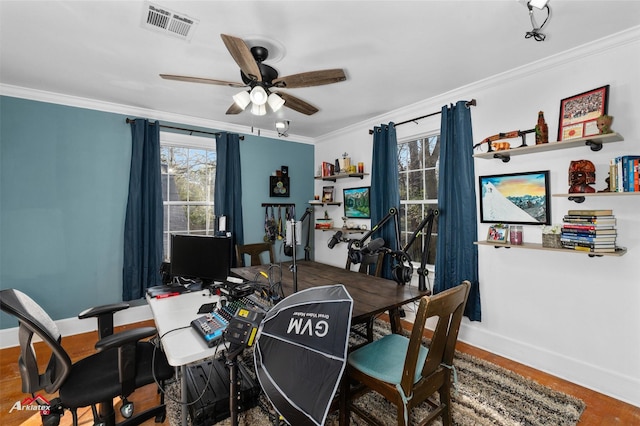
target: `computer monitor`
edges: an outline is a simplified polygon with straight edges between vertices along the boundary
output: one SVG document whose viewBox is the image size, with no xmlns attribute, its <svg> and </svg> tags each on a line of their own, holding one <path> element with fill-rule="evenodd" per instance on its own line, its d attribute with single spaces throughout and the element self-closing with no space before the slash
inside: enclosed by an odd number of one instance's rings
<svg viewBox="0 0 640 426">
<path fill-rule="evenodd" d="M 196 279 L 200 279 L 204 282 L 221 281 L 225 281 L 229 275 L 231 264 L 231 238 L 210 236 L 175 234 L 171 234 L 171 275 L 174 277 L 182 277 Z"/>
</svg>

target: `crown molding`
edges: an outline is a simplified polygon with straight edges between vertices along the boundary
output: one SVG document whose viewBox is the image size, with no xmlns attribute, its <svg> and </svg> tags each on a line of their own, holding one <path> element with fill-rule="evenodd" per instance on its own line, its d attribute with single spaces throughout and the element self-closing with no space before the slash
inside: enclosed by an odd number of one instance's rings
<svg viewBox="0 0 640 426">
<path fill-rule="evenodd" d="M 4 84 L 0 83 L 0 95 L 74 107 L 132 116 L 165 122 L 177 123 L 219 131 L 225 131 L 234 133 L 279 139 L 277 131 L 264 129 L 254 129 L 250 127 L 178 114 L 114 103 L 51 92 Z M 314 144 L 314 139 L 290 134 L 289 140 L 301 143 Z"/>
<path fill-rule="evenodd" d="M 571 49 L 492 76 L 469 84 L 444 93 L 374 117 L 318 137 L 314 140 L 318 144 L 345 134 L 360 131 L 364 128 L 371 128 L 379 123 L 400 122 L 412 117 L 423 115 L 427 111 L 438 109 L 449 103 L 455 102 L 464 97 L 472 98 L 468 94 L 513 80 L 526 78 L 543 70 L 549 70 L 586 57 L 597 56 L 605 52 L 633 43 L 640 41 L 640 25 L 631 28 Z"/>
<path fill-rule="evenodd" d="M 474 91 L 510 81 L 525 78 L 542 70 L 558 67 L 570 62 L 590 56 L 596 56 L 602 53 L 640 40 L 640 25 L 548 57 L 504 72 L 450 91 L 362 121 L 314 138 L 300 136 L 291 134 L 288 141 L 310 144 L 316 144 L 352 132 L 371 127 L 373 123 L 380 123 L 404 121 L 409 117 L 422 114 L 427 110 L 440 107 L 459 97 L 467 96 Z M 157 120 L 262 137 L 281 139 L 275 130 L 259 129 L 189 116 L 78 97 L 63 94 L 7 85 L 0 83 L 0 95 L 8 96 L 126 115 L 132 115 Z"/>
</svg>

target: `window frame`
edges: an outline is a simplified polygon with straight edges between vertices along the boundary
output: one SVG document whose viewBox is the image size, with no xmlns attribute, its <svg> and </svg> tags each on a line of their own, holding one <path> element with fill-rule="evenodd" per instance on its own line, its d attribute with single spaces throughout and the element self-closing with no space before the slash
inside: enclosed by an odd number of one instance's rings
<svg viewBox="0 0 640 426">
<path fill-rule="evenodd" d="M 168 147 L 177 148 L 206 150 L 215 153 L 215 161 L 217 167 L 217 139 L 214 137 L 204 137 L 185 134 L 161 131 L 160 134 L 160 149 Z M 163 187 L 163 211 L 168 212 L 172 206 L 210 206 L 212 210 L 215 209 L 215 205 L 214 198 L 209 201 L 172 201 L 167 199 L 167 191 L 169 191 L 169 186 L 167 182 L 166 191 Z M 177 231 L 170 229 L 170 217 L 163 217 L 163 254 L 166 259 L 170 259 L 171 255 L 170 238 L 170 234 Z M 206 235 L 213 235 L 216 231 L 214 223 L 209 230 L 205 230 Z M 180 233 L 192 234 L 188 229 L 186 230 L 180 230 Z M 202 234 L 201 230 L 192 232 Z M 214 182 L 214 191 L 215 189 L 215 180 Z"/>
<path fill-rule="evenodd" d="M 435 205 L 437 208 L 438 202 L 438 198 L 423 198 L 427 195 L 425 193 L 422 200 L 415 200 L 409 199 L 409 194 L 408 192 L 406 201 L 401 198 L 400 203 L 399 215 L 398 219 L 400 224 L 400 239 L 403 244 L 416 230 L 402 229 L 402 223 L 407 224 L 408 220 L 406 206 L 411 205 L 417 205 L 422 206 L 422 217 L 424 218 L 429 207 Z M 438 154 L 438 159 L 434 166 L 425 167 L 425 162 L 422 160 L 422 168 L 403 171 L 398 170 L 399 174 L 398 186 L 400 190 L 401 179 L 405 178 L 405 186 L 409 192 L 408 179 L 408 174 L 413 171 L 419 171 L 423 172 L 423 187 L 426 188 L 426 182 L 427 176 L 425 172 L 429 170 L 434 170 L 437 175 L 438 172 L 440 159 Z M 398 156 L 400 152 L 400 145 L 419 140 L 427 140 L 434 137 L 441 137 L 440 129 L 433 130 L 410 136 L 404 137 L 397 142 L 398 146 Z M 430 276 L 435 273 L 435 264 L 427 263 L 426 268 L 429 272 Z M 421 259 L 412 259 L 412 264 L 415 270 L 420 267 Z M 412 249 L 419 243 L 422 244 L 422 239 L 419 241 L 416 240 L 413 244 Z M 417 276 L 415 273 L 411 283 L 417 282 Z M 432 235 L 437 237 L 438 233 L 432 230 Z"/>
</svg>

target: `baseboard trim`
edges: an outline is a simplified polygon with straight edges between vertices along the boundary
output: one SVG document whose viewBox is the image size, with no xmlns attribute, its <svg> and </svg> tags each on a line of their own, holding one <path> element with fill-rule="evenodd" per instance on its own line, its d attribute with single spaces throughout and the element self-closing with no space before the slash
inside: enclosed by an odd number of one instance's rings
<svg viewBox="0 0 640 426">
<path fill-rule="evenodd" d="M 62 336 L 67 336 L 91 332 L 97 330 L 97 322 L 92 319 L 81 320 L 77 318 L 67 318 L 55 321 L 55 322 Z M 114 325 L 117 326 L 125 325 L 148 320 L 153 319 L 151 311 L 148 304 L 137 306 L 133 306 L 116 314 L 114 320 Z M 10 348 L 19 345 L 18 338 L 18 327 L 4 329 L 0 330 L 0 349 Z M 39 340 L 34 337 L 34 342 Z"/>
<path fill-rule="evenodd" d="M 462 323 L 459 335 L 459 340 L 473 346 L 536 369 L 627 403 L 640 407 L 640 381 L 631 377 L 625 376 L 613 371 L 573 358 L 516 340 L 480 328 L 468 323 Z"/>
</svg>

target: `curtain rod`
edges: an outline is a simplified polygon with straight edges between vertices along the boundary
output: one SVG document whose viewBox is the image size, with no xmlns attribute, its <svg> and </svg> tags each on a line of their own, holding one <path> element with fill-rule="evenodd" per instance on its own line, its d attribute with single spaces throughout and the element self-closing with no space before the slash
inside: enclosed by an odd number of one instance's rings
<svg viewBox="0 0 640 426">
<path fill-rule="evenodd" d="M 194 132 L 211 135 L 218 136 L 220 136 L 220 133 L 216 132 L 210 132 L 193 129 L 190 129 L 172 126 L 160 124 L 160 128 L 165 128 L 178 130 L 185 131 L 193 133 Z M 127 118 L 125 123 L 129 124 L 133 122 L 135 120 L 128 118 Z M 244 136 L 240 135 L 239 138 L 240 140 L 244 140 Z"/>
<path fill-rule="evenodd" d="M 418 117 L 394 124 L 394 128 L 395 127 L 422 119 L 436 115 L 441 114 L 441 111 L 437 111 L 423 116 Z M 476 101 L 477 100 L 473 99 L 472 100 L 465 103 L 466 108 L 467 107 L 472 106 L 476 106 Z M 369 133 L 369 134 L 373 134 L 375 132 L 371 129 L 370 128 Z"/>
</svg>

